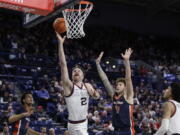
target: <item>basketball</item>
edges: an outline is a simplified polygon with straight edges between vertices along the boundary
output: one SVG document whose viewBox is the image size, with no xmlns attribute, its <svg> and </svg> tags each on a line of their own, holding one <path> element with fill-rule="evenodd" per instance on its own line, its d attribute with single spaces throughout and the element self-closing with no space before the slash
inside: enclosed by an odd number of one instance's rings
<svg viewBox="0 0 180 135">
<path fill-rule="evenodd" d="M 57 33 L 61 34 L 65 32 L 66 32 L 66 27 L 64 18 L 58 18 L 54 21 L 53 26 L 56 32 L 59 32 Z"/>
</svg>

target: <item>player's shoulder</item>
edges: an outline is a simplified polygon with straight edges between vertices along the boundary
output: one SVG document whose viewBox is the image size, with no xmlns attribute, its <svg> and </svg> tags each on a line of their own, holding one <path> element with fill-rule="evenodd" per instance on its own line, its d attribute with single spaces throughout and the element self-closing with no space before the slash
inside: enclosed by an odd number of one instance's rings
<svg viewBox="0 0 180 135">
<path fill-rule="evenodd" d="M 175 108 L 175 104 L 171 101 L 168 101 L 164 103 L 163 106 L 164 109 L 174 109 Z"/>
<path fill-rule="evenodd" d="M 88 82 L 84 83 L 86 87 L 91 87 L 93 86 L 89 83 Z"/>
</svg>

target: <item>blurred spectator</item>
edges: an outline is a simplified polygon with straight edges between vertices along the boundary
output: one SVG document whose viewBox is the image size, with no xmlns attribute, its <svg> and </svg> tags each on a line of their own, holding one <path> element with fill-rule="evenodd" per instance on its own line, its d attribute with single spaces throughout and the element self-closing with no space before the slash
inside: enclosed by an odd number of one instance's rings
<svg viewBox="0 0 180 135">
<path fill-rule="evenodd" d="M 46 120 L 48 118 L 46 112 L 44 111 L 42 106 L 38 106 L 37 108 L 36 117 L 37 117 L 39 121 L 44 120 Z"/>
<path fill-rule="evenodd" d="M 0 135 L 6 135 L 10 135 L 9 128 L 7 122 L 4 122 L 3 125 L 3 130 L 2 134 L 0 132 Z"/>
<path fill-rule="evenodd" d="M 12 106 L 10 105 L 9 104 L 7 111 L 6 117 L 8 117 L 8 118 L 14 114 L 14 111 Z"/>
<path fill-rule="evenodd" d="M 42 135 L 46 135 L 47 131 L 47 128 L 45 127 L 41 127 L 41 133 Z"/>
<path fill-rule="evenodd" d="M 50 96 L 49 93 L 43 85 L 37 92 L 38 102 L 38 104 L 44 107 L 44 109 L 46 109 L 47 103 L 49 99 Z"/>
<path fill-rule="evenodd" d="M 70 135 L 70 134 L 67 130 L 66 132 L 65 130 L 64 135 Z"/>
<path fill-rule="evenodd" d="M 50 128 L 49 131 L 49 135 L 55 135 L 55 131 L 54 128 Z"/>
</svg>

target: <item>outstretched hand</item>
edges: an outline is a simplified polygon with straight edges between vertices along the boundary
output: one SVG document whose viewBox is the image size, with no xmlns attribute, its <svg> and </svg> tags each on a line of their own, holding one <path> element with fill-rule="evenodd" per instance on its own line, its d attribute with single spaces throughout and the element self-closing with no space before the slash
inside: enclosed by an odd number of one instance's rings
<svg viewBox="0 0 180 135">
<path fill-rule="evenodd" d="M 96 60 L 96 64 L 99 64 L 101 61 L 102 55 L 103 57 L 104 52 L 101 52 L 97 59 Z"/>
<path fill-rule="evenodd" d="M 126 50 L 124 54 L 122 52 L 121 55 L 122 56 L 124 60 L 129 60 L 131 55 L 133 51 L 131 48 L 130 48 L 126 49 Z"/>
<path fill-rule="evenodd" d="M 56 32 L 56 35 L 61 45 L 62 44 L 63 44 L 66 38 L 66 36 L 62 37 L 61 35 Z"/>
</svg>

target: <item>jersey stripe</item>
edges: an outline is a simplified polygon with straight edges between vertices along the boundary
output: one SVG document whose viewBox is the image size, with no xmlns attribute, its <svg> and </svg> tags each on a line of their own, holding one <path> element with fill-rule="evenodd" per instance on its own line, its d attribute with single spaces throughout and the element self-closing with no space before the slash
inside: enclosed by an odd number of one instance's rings
<svg viewBox="0 0 180 135">
<path fill-rule="evenodd" d="M 21 122 L 21 121 L 20 119 L 18 131 L 17 135 L 21 135 L 20 134 Z"/>
<path fill-rule="evenodd" d="M 20 121 L 17 121 L 15 124 L 15 126 L 13 130 L 13 135 L 19 135 L 20 125 Z"/>
<path fill-rule="evenodd" d="M 133 109 L 134 109 L 132 105 L 129 106 L 129 109 L 130 113 L 129 111 L 130 116 L 130 120 L 131 128 L 130 126 L 131 134 L 131 135 L 135 135 L 134 125 L 133 114 Z"/>
</svg>

